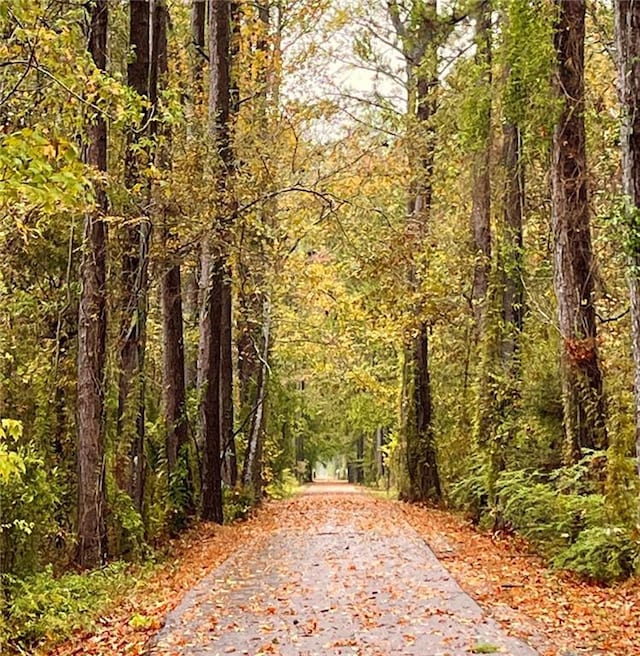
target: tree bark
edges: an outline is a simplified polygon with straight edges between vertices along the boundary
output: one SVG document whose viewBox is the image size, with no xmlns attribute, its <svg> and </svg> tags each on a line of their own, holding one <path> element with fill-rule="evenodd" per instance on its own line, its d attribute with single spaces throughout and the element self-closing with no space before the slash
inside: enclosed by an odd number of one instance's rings
<svg viewBox="0 0 640 656">
<path fill-rule="evenodd" d="M 242 477 L 243 484 L 250 488 L 255 498 L 259 499 L 262 493 L 262 459 L 266 421 L 265 408 L 267 396 L 268 363 L 270 355 L 270 333 L 271 307 L 268 290 L 268 259 L 265 254 L 266 239 L 263 234 L 268 233 L 277 213 L 277 204 L 274 199 L 262 203 L 252 223 L 243 227 L 243 250 L 238 269 L 240 282 L 238 327 L 239 381 L 241 407 L 240 411 L 241 425 L 248 425 L 245 455 Z M 256 50 L 258 54 L 257 89 L 254 100 L 255 105 L 256 149 L 263 150 L 270 140 L 269 103 L 277 94 L 277 81 L 269 89 L 269 74 L 272 56 L 269 45 L 270 24 L 270 3 L 257 3 L 255 10 L 255 19 L 257 23 Z M 259 186 L 266 191 L 273 190 L 273 180 L 265 169 L 259 175 Z"/>
<path fill-rule="evenodd" d="M 227 266 L 221 287 L 221 350 L 220 369 L 221 435 L 223 450 L 223 479 L 229 486 L 233 487 L 237 484 L 238 472 L 237 458 L 234 431 L 233 382 L 232 288 L 231 271 Z"/>
<path fill-rule="evenodd" d="M 164 252 L 167 256 L 160 282 L 161 306 L 163 337 L 163 411 L 166 430 L 166 449 L 169 481 L 170 487 L 175 474 L 180 452 L 188 444 L 188 430 L 186 408 L 185 362 L 182 299 L 181 267 L 178 253 L 173 252 L 172 242 L 174 237 L 169 222 L 172 217 L 172 207 L 160 190 L 155 205 L 159 208 L 164 248 Z M 168 71 L 167 30 L 169 18 L 165 0 L 156 0 L 153 15 L 154 32 L 153 36 L 152 71 L 157 71 L 157 84 L 151 83 L 151 89 L 160 89 L 166 87 Z M 171 169 L 169 150 L 171 141 L 171 129 L 167 126 L 159 126 L 165 142 L 158 145 L 157 160 L 158 169 L 165 172 Z M 154 109 L 157 115 L 157 105 Z"/>
<path fill-rule="evenodd" d="M 431 388 L 429 366 L 429 353 L 428 326 L 423 323 L 420 327 L 419 333 L 408 348 L 405 357 L 405 366 L 404 381 L 406 400 L 408 407 L 406 419 L 407 443 L 407 469 L 409 476 L 409 489 L 402 495 L 411 501 L 424 501 L 439 502 L 442 495 L 432 424 L 433 418 Z"/>
<path fill-rule="evenodd" d="M 211 257 L 208 245 L 204 244 L 202 253 L 201 274 L 203 300 L 200 321 L 200 343 L 198 363 L 198 387 L 200 398 L 199 410 L 202 450 L 201 491 L 202 500 L 201 513 L 203 519 L 222 524 L 223 518 L 221 464 L 220 403 L 220 333 L 222 282 L 223 268 L 220 261 Z"/>
<path fill-rule="evenodd" d="M 501 360 L 509 368 L 518 350 L 519 336 L 523 328 L 524 304 L 523 269 L 523 219 L 524 197 L 524 170 L 521 158 L 521 135 L 519 127 L 515 124 L 507 121 L 503 128 L 503 146 L 502 159 L 506 177 L 503 199 L 504 206 L 503 225 L 504 253 L 501 257 L 500 270 L 502 281 L 502 311 L 503 333 L 501 344 Z"/>
<path fill-rule="evenodd" d="M 104 187 L 98 182 L 95 187 L 96 197 L 96 209 L 85 217 L 81 271 L 81 286 L 78 327 L 77 390 L 78 489 L 77 562 L 81 567 L 97 567 L 105 561 L 107 553 L 107 537 L 105 517 L 105 458 L 104 449 L 105 413 L 104 402 L 106 337 L 107 327 L 106 304 L 106 255 L 107 229 L 103 218 L 108 211 L 108 203 Z M 88 49 L 97 68 L 106 70 L 108 19 L 108 0 L 96 0 L 87 4 L 90 25 Z M 107 128 L 105 119 L 99 115 L 88 127 L 84 161 L 102 174 L 107 171 Z"/>
<path fill-rule="evenodd" d="M 565 458 L 569 463 L 579 459 L 584 449 L 601 449 L 607 446 L 602 380 L 598 355 L 594 298 L 594 263 L 591 240 L 588 198 L 584 114 L 584 66 L 585 0 L 556 1 L 558 14 L 554 42 L 557 58 L 556 85 L 562 107 L 553 138 L 552 187 L 552 216 L 554 239 L 554 280 L 562 345 L 561 359 L 564 425 L 566 436 Z"/>
<path fill-rule="evenodd" d="M 200 103 L 200 98 L 203 92 L 204 61 L 205 62 L 207 2 L 199 0 L 191 0 L 191 35 L 194 52 L 192 95 L 190 103 L 190 111 L 196 116 Z M 184 315 L 187 325 L 192 329 L 198 328 L 201 308 L 199 272 L 199 268 L 201 261 L 201 253 L 198 252 L 197 263 L 188 267 L 183 276 L 183 283 Z M 185 376 L 187 389 L 196 389 L 198 377 L 198 352 L 196 348 L 193 352 L 188 351 L 185 355 Z"/>
<path fill-rule="evenodd" d="M 618 59 L 618 83 L 622 114 L 621 138 L 623 167 L 623 188 L 627 204 L 626 212 L 629 231 L 629 278 L 631 305 L 631 321 L 633 354 L 635 369 L 634 387 L 635 397 L 635 425 L 637 470 L 640 477 L 640 249 L 637 245 L 640 228 L 640 33 L 640 4 L 632 0 L 614 0 L 615 18 L 616 48 Z"/>
<path fill-rule="evenodd" d="M 222 289 L 221 354 L 221 430 L 223 449 L 223 479 L 230 487 L 236 487 L 238 480 L 238 468 L 236 438 L 234 430 L 235 414 L 233 400 L 233 271 L 227 263 Z M 235 120 L 239 110 L 239 95 L 238 74 L 232 74 L 232 64 L 238 59 L 240 51 L 240 7 L 238 2 L 231 0 L 229 7 L 229 44 L 228 48 L 229 68 L 229 88 L 228 92 L 229 114 L 228 121 L 230 127 Z M 229 171 L 233 170 L 237 165 L 234 152 L 229 144 L 226 166 Z M 231 220 L 236 221 L 237 209 L 233 203 Z"/>
<path fill-rule="evenodd" d="M 166 442 L 168 473 L 170 478 L 175 471 L 180 450 L 188 444 L 188 429 L 186 413 L 186 400 L 185 371 L 180 264 L 174 262 L 162 276 L 161 285 L 163 331 L 163 405 L 167 435 Z"/>
</svg>

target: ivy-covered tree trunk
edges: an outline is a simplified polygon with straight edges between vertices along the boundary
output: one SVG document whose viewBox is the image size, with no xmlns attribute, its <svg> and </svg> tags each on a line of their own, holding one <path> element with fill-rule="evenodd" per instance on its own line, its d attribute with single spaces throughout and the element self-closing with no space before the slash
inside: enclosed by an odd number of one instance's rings
<svg viewBox="0 0 640 656">
<path fill-rule="evenodd" d="M 520 334 L 523 328 L 524 304 L 523 269 L 523 218 L 524 196 L 524 169 L 521 157 L 521 130 L 514 122 L 506 121 L 503 127 L 503 143 L 502 162 L 506 179 L 503 197 L 504 206 L 502 231 L 503 247 L 499 260 L 502 294 L 502 335 L 500 353 L 503 364 L 512 377 L 516 374 L 514 368 L 516 363 Z"/>
<path fill-rule="evenodd" d="M 640 245 L 640 54 L 640 3 L 630 0 L 615 0 L 615 25 L 619 75 L 618 82 L 622 114 L 621 138 L 623 161 L 623 187 L 627 202 L 626 217 L 629 231 L 628 246 L 630 253 L 629 279 L 630 287 L 632 339 L 633 353 L 635 368 L 634 388 L 635 394 L 635 426 L 637 469 L 640 477 Z"/>
<path fill-rule="evenodd" d="M 166 443 L 168 472 L 170 477 L 175 472 L 180 451 L 188 444 L 186 408 L 184 341 L 183 333 L 181 280 L 179 263 L 170 263 L 169 268 L 163 273 L 161 281 L 162 320 L 163 324 L 163 408 L 167 434 Z"/>
<path fill-rule="evenodd" d="M 238 469 L 236 439 L 234 427 L 235 415 L 233 397 L 233 275 L 232 267 L 227 263 L 222 287 L 221 350 L 221 434 L 223 455 L 222 468 L 223 479 L 230 487 L 235 487 L 238 481 Z M 240 15 L 239 4 L 231 0 L 230 5 L 229 62 L 229 130 L 235 122 L 239 109 L 239 100 L 238 72 L 233 70 L 233 63 L 237 61 L 240 50 Z M 226 166 L 229 172 L 236 168 L 235 156 L 230 142 L 227 152 Z M 227 217 L 227 223 L 235 222 L 236 218 L 235 200 L 228 205 L 231 216 Z"/>
<path fill-rule="evenodd" d="M 200 343 L 198 360 L 199 419 L 200 425 L 202 452 L 201 475 L 201 514 L 203 519 L 223 523 L 221 458 L 220 385 L 220 337 L 222 265 L 219 259 L 211 257 L 208 245 L 203 243 L 201 268 L 202 300 L 200 323 Z"/>
<path fill-rule="evenodd" d="M 491 13 L 489 4 L 480 0 L 474 8 L 476 53 L 475 58 L 478 94 L 475 106 L 476 114 L 473 133 L 477 136 L 475 142 L 470 145 L 473 152 L 471 199 L 472 203 L 471 220 L 472 245 L 474 256 L 471 296 L 471 306 L 473 317 L 473 330 L 477 355 L 477 409 L 473 436 L 485 451 L 493 451 L 497 420 L 495 403 L 496 361 L 495 337 L 498 330 L 498 316 L 491 302 L 496 294 L 489 294 L 492 265 L 491 208 L 491 153 L 492 141 L 491 118 L 492 90 L 492 58 Z"/>
<path fill-rule="evenodd" d="M 397 2 L 388 3 L 391 21 L 403 45 L 409 88 L 409 126 L 415 133 L 410 136 L 409 156 L 413 177 L 409 190 L 407 225 L 407 236 L 417 254 L 425 248 L 432 207 L 434 165 L 436 134 L 433 121 L 437 105 L 435 95 L 438 84 L 438 48 L 449 33 L 447 22 L 439 17 L 436 0 L 415 1 L 408 16 L 402 18 L 403 7 Z M 441 488 L 432 422 L 432 398 L 429 365 L 429 324 L 423 316 L 422 306 L 415 309 L 419 318 L 405 346 L 402 388 L 402 430 L 405 442 L 408 483 L 407 489 L 402 491 L 402 496 L 412 501 L 440 501 Z M 418 289 L 427 271 L 421 270 L 413 261 L 409 275 L 409 283 L 413 289 Z"/>
<path fill-rule="evenodd" d="M 418 334 L 406 349 L 403 382 L 403 392 L 405 400 L 404 418 L 406 443 L 407 470 L 409 477 L 409 486 L 402 496 L 411 501 L 424 501 L 439 502 L 442 495 L 432 423 L 432 402 L 429 366 L 429 355 L 428 326 L 422 323 Z"/>
<path fill-rule="evenodd" d="M 239 306 L 239 375 L 242 425 L 246 426 L 247 441 L 242 476 L 243 485 L 249 488 L 256 499 L 261 498 L 263 485 L 263 456 L 265 435 L 269 364 L 271 348 L 271 320 L 272 308 L 268 288 L 268 275 L 270 264 L 266 246 L 277 215 L 277 202 L 273 199 L 262 202 L 255 216 L 242 227 L 243 256 L 239 269 L 240 277 Z M 273 127 L 269 110 L 277 105 L 279 80 L 274 62 L 279 47 L 273 38 L 269 2 L 256 4 L 254 18 L 255 22 L 257 59 L 256 74 L 257 91 L 254 98 L 256 133 L 255 147 L 266 162 Z M 274 183 L 269 170 L 264 167 L 258 174 L 258 187 L 265 193 L 274 191 Z"/>
<path fill-rule="evenodd" d="M 221 434 L 223 457 L 222 466 L 224 482 L 233 488 L 237 484 L 238 472 L 236 445 L 234 429 L 233 380 L 233 333 L 231 268 L 226 266 L 221 288 L 221 349 L 220 366 Z"/>
<path fill-rule="evenodd" d="M 107 230 L 104 218 L 109 209 L 105 191 L 100 183 L 96 183 L 96 209 L 85 217 L 81 271 L 81 287 L 78 326 L 77 394 L 78 520 L 76 561 L 82 567 L 97 567 L 106 559 L 107 539 L 105 515 L 105 448 L 104 444 L 105 418 L 104 397 L 107 320 L 106 313 L 106 262 Z M 89 21 L 88 48 L 97 69 L 106 70 L 108 19 L 108 0 L 97 0 L 88 7 Z M 87 127 L 87 142 L 84 149 L 84 161 L 100 173 L 107 172 L 107 128 L 105 118 L 99 115 Z"/>
<path fill-rule="evenodd" d="M 491 267 L 491 227 L 490 223 L 491 211 L 491 95 L 492 80 L 491 29 L 491 13 L 488 4 L 481 0 L 475 12 L 476 26 L 476 64 L 478 68 L 478 85 L 481 90 L 477 110 L 477 124 L 478 142 L 474 145 L 475 151 L 472 173 L 472 200 L 471 225 L 475 255 L 472 291 L 472 301 L 477 339 L 482 339 L 485 325 L 486 305 Z"/>
<path fill-rule="evenodd" d="M 564 424 L 566 441 L 565 458 L 569 462 L 579 459 L 584 449 L 600 449 L 606 447 L 605 415 L 601 372 L 599 363 L 594 298 L 595 264 L 592 251 L 588 196 L 584 111 L 584 50 L 586 1 L 582 0 L 567 2 L 556 0 L 557 14 L 554 42 L 556 54 L 556 87 L 561 106 L 553 137 L 552 188 L 552 217 L 554 240 L 554 281 L 562 346 L 561 362 Z"/>
</svg>

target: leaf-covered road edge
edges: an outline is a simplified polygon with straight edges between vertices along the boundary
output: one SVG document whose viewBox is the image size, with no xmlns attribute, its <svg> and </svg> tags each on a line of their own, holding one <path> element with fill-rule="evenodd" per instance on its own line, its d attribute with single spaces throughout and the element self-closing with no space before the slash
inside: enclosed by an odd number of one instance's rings
<svg viewBox="0 0 640 656">
<path fill-rule="evenodd" d="M 585 582 L 568 573 L 551 570 L 540 557 L 534 555 L 525 542 L 511 536 L 499 536 L 478 532 L 468 521 L 447 512 L 396 502 L 406 520 L 428 544 L 466 592 L 472 597 L 512 634 L 525 639 L 545 656 L 566 656 L 573 654 L 620 656 L 640 656 L 638 633 L 640 627 L 640 580 L 635 579 L 609 587 Z"/>
<path fill-rule="evenodd" d="M 201 579 L 223 562 L 239 548 L 248 543 L 266 540 L 278 523 L 286 502 L 265 502 L 247 521 L 221 526 L 211 523 L 199 524 L 171 544 L 169 556 L 150 577 L 137 581 L 132 577 L 132 589 L 125 596 L 112 600 L 112 604 L 96 619 L 94 628 L 80 633 L 59 645 L 45 645 L 36 652 L 37 656 L 140 656 L 145 653 L 147 643 L 161 628 L 168 613 L 179 604 L 185 594 Z"/>
</svg>

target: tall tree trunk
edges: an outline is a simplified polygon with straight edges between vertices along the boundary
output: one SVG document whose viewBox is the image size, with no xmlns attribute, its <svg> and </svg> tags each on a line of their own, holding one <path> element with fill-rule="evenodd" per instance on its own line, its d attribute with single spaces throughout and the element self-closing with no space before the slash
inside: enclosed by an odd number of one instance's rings
<svg viewBox="0 0 640 656">
<path fill-rule="evenodd" d="M 151 226 L 145 210 L 149 197 L 149 185 L 142 180 L 141 172 L 146 163 L 147 153 L 137 147 L 141 135 L 133 130 L 128 136 L 128 145 L 125 163 L 125 181 L 128 189 L 132 190 L 138 185 L 142 185 L 141 197 L 137 202 L 136 214 L 124 231 L 122 270 L 124 305 L 122 320 L 120 354 L 120 372 L 117 433 L 129 446 L 129 460 L 125 481 L 118 481 L 129 492 L 137 510 L 142 511 L 144 492 L 145 462 L 144 453 L 145 421 L 145 392 L 144 365 L 146 345 L 146 325 L 148 298 L 148 257 Z M 131 0 L 129 21 L 130 33 L 130 43 L 133 53 L 127 72 L 129 86 L 145 98 L 155 97 L 155 89 L 150 89 L 150 82 L 157 75 L 152 75 L 151 64 L 151 4 L 145 0 Z M 143 124 L 147 123 L 148 113 L 143 119 Z"/>
<path fill-rule="evenodd" d="M 636 408 L 635 413 L 637 470 L 640 477 L 640 268 L 640 248 L 638 248 L 638 216 L 640 216 L 640 3 L 633 0 L 615 0 L 615 25 L 619 75 L 619 91 L 622 108 L 622 122 L 621 137 L 623 161 L 623 187 L 627 203 L 627 219 L 630 232 L 629 243 L 631 245 L 629 275 L 631 307 L 632 341 L 635 370 L 634 390 Z"/>
<path fill-rule="evenodd" d="M 82 567 L 97 567 L 106 559 L 107 540 L 105 516 L 104 399 L 106 335 L 107 324 L 106 311 L 106 252 L 107 230 L 103 218 L 109 210 L 105 190 L 98 182 L 95 189 L 97 202 L 95 211 L 86 215 L 85 219 L 81 271 L 81 287 L 78 328 L 77 391 L 78 489 L 77 562 Z M 108 24 L 108 0 L 96 0 L 87 4 L 90 24 L 88 48 L 95 64 L 101 70 L 106 70 L 106 59 Z M 88 126 L 87 143 L 84 154 L 85 163 L 101 172 L 107 172 L 107 128 L 105 119 L 100 115 Z"/>
<path fill-rule="evenodd" d="M 172 246 L 173 236 L 169 223 L 172 217 L 172 206 L 162 194 L 162 190 L 158 190 L 157 206 L 161 214 L 163 249 L 167 256 L 165 268 L 160 280 L 163 339 L 163 411 L 166 430 L 166 448 L 169 482 L 171 487 L 176 473 L 179 455 L 188 443 L 188 429 L 186 411 L 185 363 L 182 300 L 181 266 L 178 254 Z M 168 70 L 167 33 L 169 16 L 165 0 L 156 0 L 153 19 L 154 29 L 153 42 L 155 46 L 152 59 L 157 59 L 157 64 L 152 69 L 157 69 L 158 89 L 166 87 Z M 159 144 L 156 158 L 159 170 L 167 172 L 171 168 L 169 151 L 171 140 L 171 129 L 167 126 L 159 126 L 165 143 Z"/>
<path fill-rule="evenodd" d="M 476 53 L 475 62 L 478 69 L 477 84 L 481 89 L 476 108 L 478 140 L 473 146 L 475 150 L 472 172 L 472 197 L 471 227 L 474 255 L 474 263 L 471 298 L 474 323 L 473 328 L 479 359 L 477 370 L 477 385 L 478 393 L 476 421 L 474 427 L 475 439 L 485 449 L 495 450 L 496 446 L 494 438 L 496 433 L 495 374 L 496 359 L 495 339 L 497 316 L 490 305 L 489 290 L 492 265 L 491 254 L 491 140 L 492 66 L 491 9 L 485 1 L 479 0 L 474 12 Z"/>
<path fill-rule="evenodd" d="M 482 96 L 478 106 L 480 139 L 476 147 L 472 175 L 472 201 L 471 224 L 475 257 L 473 276 L 472 299 L 477 339 L 482 339 L 484 332 L 487 294 L 491 267 L 491 230 L 490 226 L 491 206 L 491 182 L 490 169 L 491 147 L 491 87 L 492 83 L 491 28 L 491 13 L 487 2 L 481 0 L 476 13 L 476 63 L 480 71 L 479 83 L 482 88 Z"/>
<path fill-rule="evenodd" d="M 194 59 L 192 89 L 192 97 L 190 103 L 190 110 L 194 116 L 198 115 L 203 88 L 204 65 L 207 55 L 205 51 L 207 27 L 206 19 L 207 15 L 207 3 L 200 0 L 191 0 L 191 35 L 194 52 Z M 197 264 L 188 267 L 183 276 L 184 317 L 187 325 L 194 329 L 198 328 L 201 306 L 199 272 L 201 261 L 201 253 L 198 252 Z M 198 353 L 196 348 L 195 352 L 186 352 L 185 375 L 187 389 L 193 389 L 197 388 L 198 372 Z"/>
<path fill-rule="evenodd" d="M 414 176 L 409 191 L 407 234 L 416 253 L 425 248 L 432 208 L 434 162 L 436 142 L 436 134 L 433 120 L 437 105 L 435 96 L 438 85 L 438 48 L 448 33 L 445 23 L 438 15 L 436 0 L 426 0 L 414 3 L 414 14 L 409 24 L 402 24 L 398 2 L 388 2 L 390 17 L 403 44 L 409 84 L 409 114 L 413 116 L 414 133 L 409 154 Z M 406 459 L 409 479 L 407 488 L 401 495 L 412 501 L 440 501 L 441 489 L 433 429 L 431 382 L 429 368 L 429 326 L 420 307 L 416 307 L 416 313 L 420 319 L 405 347 L 404 358 L 402 404 L 402 429 L 406 444 Z M 418 270 L 414 263 L 409 273 L 409 282 L 416 290 L 426 272 Z"/>
<path fill-rule="evenodd" d="M 402 495 L 411 501 L 427 501 L 438 502 L 441 498 L 441 488 L 432 423 L 433 419 L 431 387 L 429 367 L 429 341 L 428 337 L 429 327 L 422 322 L 418 334 L 406 351 L 404 377 L 406 411 L 407 469 L 409 476 L 409 489 Z"/>
<path fill-rule="evenodd" d="M 202 303 L 200 323 L 199 380 L 201 434 L 204 453 L 202 475 L 202 518 L 222 523 L 221 454 L 222 443 L 221 428 L 221 393 L 222 305 L 223 287 L 225 283 L 226 265 L 221 236 L 214 244 L 214 234 L 206 235 L 202 248 L 202 267 L 201 271 Z M 209 0 L 209 52 L 210 74 L 209 109 L 210 134 L 217 156 L 214 163 L 217 179 L 216 184 L 218 195 L 218 215 L 212 223 L 212 233 L 216 225 L 228 226 L 230 217 L 224 213 L 229 208 L 227 178 L 231 169 L 230 114 L 230 0 Z"/>
<path fill-rule="evenodd" d="M 233 382 L 233 270 L 227 265 L 222 288 L 221 350 L 221 389 L 220 393 L 221 407 L 221 432 L 223 448 L 223 479 L 230 487 L 235 487 L 238 481 L 238 468 L 236 443 L 234 427 Z M 238 2 L 231 0 L 230 5 L 229 60 L 229 125 L 235 122 L 239 109 L 239 75 L 233 71 L 232 65 L 238 58 L 240 50 L 240 10 Z M 235 155 L 230 146 L 228 152 L 228 160 L 227 165 L 229 170 L 236 168 Z M 235 205 L 232 211 L 234 221 L 236 212 Z"/>
<path fill-rule="evenodd" d="M 554 280 L 562 345 L 561 359 L 564 421 L 566 436 L 565 459 L 570 462 L 580 458 L 583 449 L 606 448 L 606 436 L 603 391 L 596 336 L 596 320 L 594 302 L 594 263 L 592 251 L 588 199 L 584 114 L 584 66 L 585 0 L 556 1 L 558 14 L 554 42 L 557 59 L 557 91 L 562 107 L 553 138 L 552 189 L 552 215 L 554 238 Z"/>
<path fill-rule="evenodd" d="M 238 327 L 239 377 L 242 425 L 248 425 L 245 455 L 242 478 L 243 484 L 251 489 L 256 499 L 262 495 L 262 458 L 264 446 L 270 350 L 270 338 L 271 306 L 268 289 L 268 258 L 265 253 L 265 246 L 268 241 L 265 237 L 277 214 L 277 204 L 275 200 L 268 200 L 261 205 L 253 224 L 246 225 L 243 230 L 243 252 L 248 251 L 249 257 L 241 258 L 238 270 L 240 282 Z M 271 87 L 269 83 L 278 46 L 270 47 L 271 20 L 270 13 L 271 3 L 265 2 L 256 4 L 256 49 L 259 64 L 256 71 L 257 92 L 255 98 L 256 151 L 266 153 L 271 136 L 269 114 L 269 106 L 276 106 L 278 94 L 278 81 L 275 76 Z M 265 193 L 273 189 L 273 179 L 268 170 L 262 170 L 259 176 L 259 186 Z"/>
<path fill-rule="evenodd" d="M 188 444 L 188 429 L 186 413 L 186 398 L 183 330 L 180 263 L 171 263 L 161 280 L 163 335 L 163 407 L 167 433 L 166 444 L 169 477 L 175 472 L 180 450 Z"/>
</svg>

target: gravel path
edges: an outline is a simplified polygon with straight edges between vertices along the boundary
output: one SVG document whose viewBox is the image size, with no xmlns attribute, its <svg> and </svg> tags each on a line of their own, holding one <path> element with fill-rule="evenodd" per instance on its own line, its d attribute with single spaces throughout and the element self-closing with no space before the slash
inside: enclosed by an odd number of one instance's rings
<svg viewBox="0 0 640 656">
<path fill-rule="evenodd" d="M 450 656 L 484 653 L 537 656 L 534 650 L 517 639 L 507 636 L 459 586 L 413 529 L 401 517 L 390 504 L 378 500 L 347 485 L 319 484 L 311 485 L 306 494 L 291 501 L 283 516 L 283 524 L 273 533 L 241 549 L 195 587 L 167 619 L 165 627 L 157 637 L 149 654 L 215 656 L 224 654 L 302 656 L 338 655 L 365 656 Z"/>
</svg>

